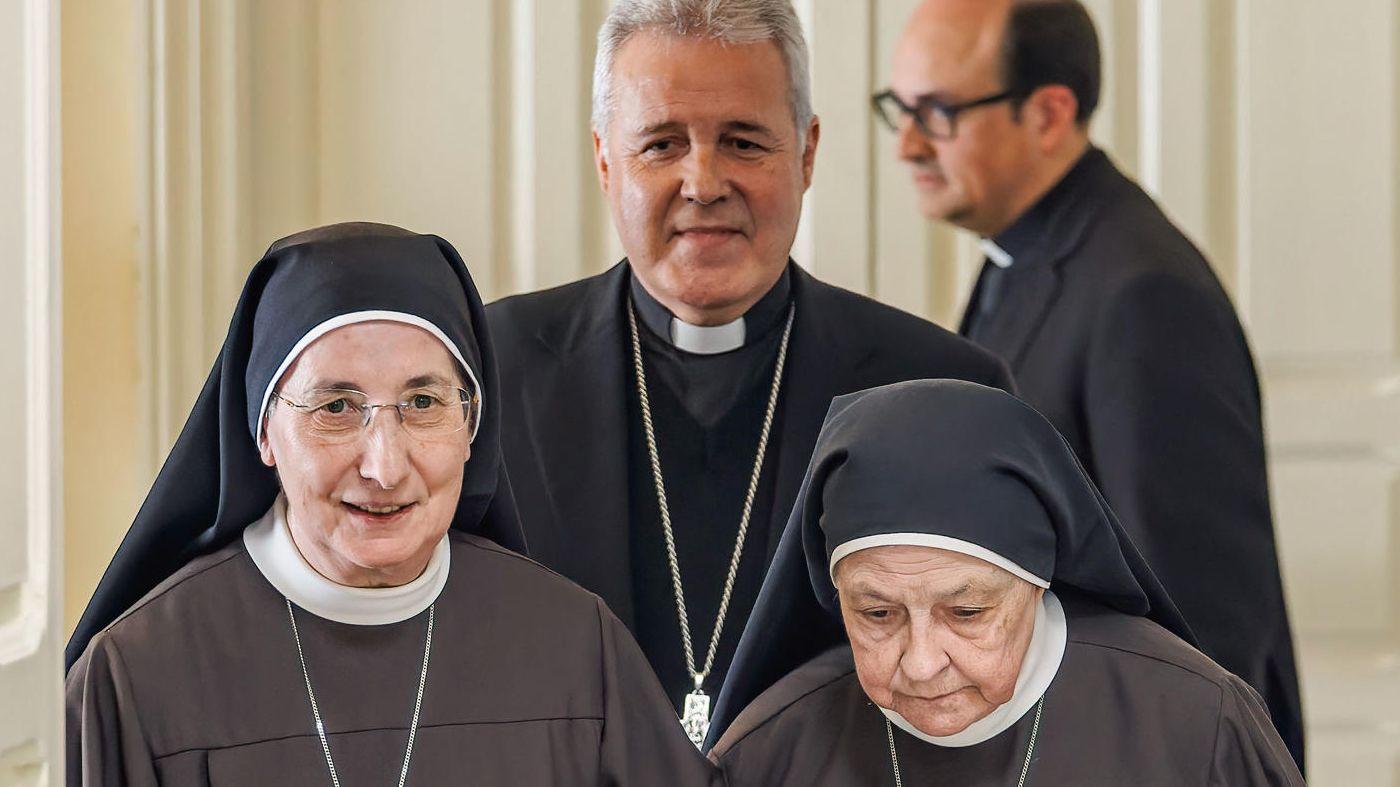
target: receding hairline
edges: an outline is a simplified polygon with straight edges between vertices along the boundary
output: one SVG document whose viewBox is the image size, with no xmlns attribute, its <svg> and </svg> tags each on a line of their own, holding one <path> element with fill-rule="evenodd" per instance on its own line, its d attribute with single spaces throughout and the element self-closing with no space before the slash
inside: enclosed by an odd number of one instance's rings
<svg viewBox="0 0 1400 787">
<path fill-rule="evenodd" d="M 786 75 L 787 66 L 782 57 L 781 47 L 777 41 L 770 39 L 756 41 L 730 42 L 708 38 L 680 37 L 667 31 L 649 30 L 632 35 L 618 51 L 613 68 L 615 79 L 628 69 L 620 66 L 634 45 L 661 42 L 662 46 L 669 47 L 672 43 L 705 44 L 729 48 L 750 48 L 764 49 L 777 55 L 784 74 L 783 97 L 784 104 L 789 90 Z M 728 132 L 763 134 L 780 139 L 787 133 L 782 121 L 771 122 L 776 116 L 767 119 L 752 111 L 743 111 L 725 117 L 720 124 L 721 129 Z M 616 125 L 613 119 L 609 118 L 608 131 L 645 135 L 670 130 L 678 130 L 686 124 L 667 112 L 648 112 L 646 118 L 631 118 L 640 121 L 635 127 L 628 125 Z M 800 142 L 805 135 L 807 129 L 798 126 L 790 111 L 783 111 Z M 610 113 L 617 108 L 621 92 L 614 83 Z M 655 75 L 643 69 L 628 76 L 647 78 Z"/>
<path fill-rule="evenodd" d="M 675 38 L 715 41 L 724 45 L 770 41 L 777 46 L 784 67 L 787 102 L 801 145 L 805 147 L 807 129 L 815 115 L 811 100 L 810 55 L 800 22 L 789 0 L 621 0 L 611 10 L 600 27 L 594 67 L 591 118 L 594 133 L 606 138 L 614 102 L 613 76 L 618 55 L 630 40 L 640 34 L 649 33 Z"/>
</svg>

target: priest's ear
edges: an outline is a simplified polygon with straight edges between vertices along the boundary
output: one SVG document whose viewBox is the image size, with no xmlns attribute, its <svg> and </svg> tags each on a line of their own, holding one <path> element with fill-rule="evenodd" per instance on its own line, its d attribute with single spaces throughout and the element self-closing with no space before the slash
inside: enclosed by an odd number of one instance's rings
<svg viewBox="0 0 1400 787">
<path fill-rule="evenodd" d="M 1058 84 L 1047 84 L 1037 88 L 1025 99 L 1020 110 L 1022 124 L 1033 138 L 1037 148 L 1044 154 L 1053 154 L 1063 149 L 1068 142 L 1078 143 L 1081 137 L 1087 135 L 1087 124 L 1081 124 L 1078 120 L 1078 101 L 1072 89 L 1067 86 Z"/>
<path fill-rule="evenodd" d="M 803 187 L 804 191 L 811 186 L 813 175 L 816 151 L 820 136 L 821 129 L 819 117 L 813 114 L 805 130 L 799 129 L 798 134 L 804 134 L 802 153 L 802 161 Z"/>
<path fill-rule="evenodd" d="M 600 136 L 598 130 L 594 127 L 592 134 L 596 170 L 602 190 L 607 194 L 609 187 L 609 164 L 606 149 L 606 140 Z"/>
</svg>

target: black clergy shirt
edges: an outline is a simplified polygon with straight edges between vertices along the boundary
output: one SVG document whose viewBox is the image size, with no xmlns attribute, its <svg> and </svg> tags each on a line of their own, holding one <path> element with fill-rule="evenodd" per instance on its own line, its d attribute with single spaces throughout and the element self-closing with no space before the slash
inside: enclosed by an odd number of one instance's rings
<svg viewBox="0 0 1400 787">
<path fill-rule="evenodd" d="M 783 331 L 790 305 L 788 272 L 745 315 L 746 337 L 739 349 L 711 355 L 695 354 L 675 347 L 669 339 L 671 314 L 632 278 L 629 295 L 637 312 L 650 404 L 688 614 L 696 669 L 701 670 L 708 651 L 749 485 Z M 632 541 L 631 572 L 636 608 L 634 633 L 678 710 L 695 683 L 687 672 L 660 514 L 634 375 L 629 375 L 628 400 L 630 444 L 628 467 Z M 704 690 L 713 697 L 721 685 L 763 575 L 774 482 L 771 457 L 776 455 L 778 408 L 771 434 L 734 590 L 713 668 L 704 682 Z"/>
</svg>

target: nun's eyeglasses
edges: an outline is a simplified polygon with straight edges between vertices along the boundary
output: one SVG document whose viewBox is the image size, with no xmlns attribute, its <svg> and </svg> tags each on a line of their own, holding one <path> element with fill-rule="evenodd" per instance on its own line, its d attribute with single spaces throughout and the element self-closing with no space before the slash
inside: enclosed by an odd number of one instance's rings
<svg viewBox="0 0 1400 787">
<path fill-rule="evenodd" d="M 408 434 L 420 440 L 440 439 L 467 429 L 470 440 L 474 438 L 479 425 L 480 400 L 476 393 L 462 388 L 432 387 L 407 391 L 399 403 L 372 404 L 365 393 L 351 389 L 322 389 L 310 392 L 305 402 L 296 402 L 275 391 L 271 394 L 301 415 L 301 423 L 310 437 L 324 443 L 345 443 L 358 439 L 365 431 L 379 408 L 394 408 L 398 413 L 400 423 Z"/>
<path fill-rule="evenodd" d="M 928 138 L 943 141 L 955 138 L 957 130 L 956 121 L 959 114 L 974 108 L 1010 100 L 1016 100 L 1019 96 L 1013 91 L 1007 90 L 963 102 L 945 103 L 932 96 L 921 96 L 911 105 L 905 103 L 891 89 L 872 96 L 872 102 L 877 114 L 892 131 L 898 131 L 902 116 L 906 115 L 912 118 L 920 131 Z"/>
</svg>

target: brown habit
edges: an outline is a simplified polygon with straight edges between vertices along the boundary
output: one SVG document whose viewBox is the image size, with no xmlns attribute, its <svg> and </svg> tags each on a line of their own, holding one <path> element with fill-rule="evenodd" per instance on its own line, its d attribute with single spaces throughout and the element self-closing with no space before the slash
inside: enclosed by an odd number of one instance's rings
<svg viewBox="0 0 1400 787">
<path fill-rule="evenodd" d="M 717 785 L 719 776 L 688 742 L 637 645 L 599 599 L 534 563 L 481 538 L 452 532 L 450 576 L 438 600 L 429 671 L 407 785 Z M 69 784 L 89 785 L 330 785 L 329 772 L 317 736 L 284 599 L 261 575 L 240 541 L 194 561 L 166 580 L 99 636 L 69 672 L 67 690 Z M 308 669 L 343 787 L 394 784 L 398 781 L 422 662 L 427 612 L 390 626 L 357 626 L 330 621 L 296 610 Z"/>
<path fill-rule="evenodd" d="M 1026 785 L 1173 787 L 1293 787 L 1304 783 L 1255 691 L 1151 621 L 1063 597 L 1069 637 L 1062 664 L 1045 697 L 1044 709 Z M 884 718 L 860 688 L 848 646 L 822 654 L 769 689 L 738 717 L 710 754 L 723 768 L 730 787 L 875 787 L 895 784 Z M 1035 713 L 1031 711 L 1012 727 L 982 744 L 960 748 L 938 747 L 893 728 L 903 784 L 947 784 L 968 787 L 1016 785 L 1024 764 Z"/>
</svg>

